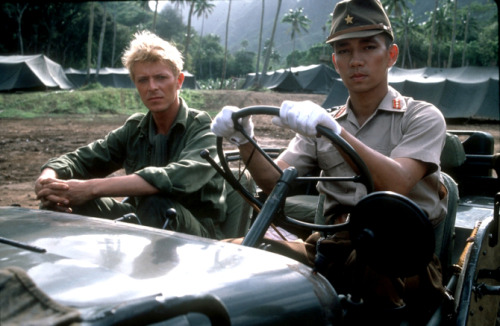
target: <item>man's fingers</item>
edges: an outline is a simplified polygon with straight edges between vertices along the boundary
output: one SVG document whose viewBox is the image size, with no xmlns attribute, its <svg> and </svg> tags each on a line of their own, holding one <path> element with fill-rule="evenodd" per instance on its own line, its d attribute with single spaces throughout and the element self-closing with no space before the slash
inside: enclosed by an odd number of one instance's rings
<svg viewBox="0 0 500 326">
<path fill-rule="evenodd" d="M 55 191 L 60 190 L 64 191 L 69 189 L 69 185 L 67 183 L 57 182 L 52 182 L 54 183 L 50 183 L 43 186 L 45 187 L 43 188 L 53 190 Z"/>
<path fill-rule="evenodd" d="M 56 211 L 61 212 L 71 213 L 72 211 L 71 207 L 68 206 L 68 201 L 62 198 L 59 198 L 55 196 L 47 196 L 49 197 L 45 197 L 39 198 L 42 206 L 44 208 Z"/>
<path fill-rule="evenodd" d="M 55 207 L 55 209 L 56 211 L 68 213 L 72 213 L 72 208 L 61 204 L 59 202 Z"/>
<path fill-rule="evenodd" d="M 56 193 L 51 192 L 46 189 L 44 189 L 37 194 L 37 199 L 42 200 L 48 201 L 52 203 L 60 203 L 64 205 L 68 205 L 69 204 L 69 200 L 61 195 Z"/>
</svg>

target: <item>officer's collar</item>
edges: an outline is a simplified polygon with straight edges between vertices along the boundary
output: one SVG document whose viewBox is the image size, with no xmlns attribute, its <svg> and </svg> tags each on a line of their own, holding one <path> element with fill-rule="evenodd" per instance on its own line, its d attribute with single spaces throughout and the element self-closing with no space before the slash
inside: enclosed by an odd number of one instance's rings
<svg viewBox="0 0 500 326">
<path fill-rule="evenodd" d="M 403 96 L 393 88 L 389 85 L 388 91 L 386 95 L 381 102 L 377 108 L 375 112 L 380 111 L 396 112 L 400 112 L 404 113 L 407 109 L 407 105 L 405 100 Z M 347 105 L 342 106 L 334 108 L 333 113 L 334 118 L 338 119 L 347 115 L 349 111 L 352 111 L 352 108 L 350 106 L 350 97 L 347 101 Z"/>
</svg>

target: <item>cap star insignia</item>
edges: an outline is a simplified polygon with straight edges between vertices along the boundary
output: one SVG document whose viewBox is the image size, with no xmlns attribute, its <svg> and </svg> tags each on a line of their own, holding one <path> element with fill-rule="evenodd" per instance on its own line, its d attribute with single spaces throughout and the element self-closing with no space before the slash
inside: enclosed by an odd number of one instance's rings
<svg viewBox="0 0 500 326">
<path fill-rule="evenodd" d="M 347 24 L 353 24 L 353 18 L 355 17 L 353 17 L 348 14 L 345 18 L 346 25 Z"/>
</svg>

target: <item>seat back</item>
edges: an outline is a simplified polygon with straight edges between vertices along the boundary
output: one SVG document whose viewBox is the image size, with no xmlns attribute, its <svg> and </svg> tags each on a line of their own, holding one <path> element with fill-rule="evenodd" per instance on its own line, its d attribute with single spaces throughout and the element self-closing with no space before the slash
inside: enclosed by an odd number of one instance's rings
<svg viewBox="0 0 500 326">
<path fill-rule="evenodd" d="M 441 154 L 441 163 L 440 165 L 442 170 L 454 178 L 456 177 L 456 173 L 457 168 L 461 166 L 465 162 L 466 158 L 465 150 L 459 137 L 455 134 L 447 133 L 444 147 Z"/>
<path fill-rule="evenodd" d="M 444 220 L 440 223 L 438 227 L 434 229 L 436 242 L 435 253 L 440 260 L 443 270 L 443 280 L 447 280 L 449 275 L 451 264 L 452 266 L 452 256 L 454 244 L 454 229 L 459 199 L 459 191 L 456 183 L 451 176 L 443 172 L 441 173 L 443 181 L 448 193 L 447 213 Z"/>
</svg>

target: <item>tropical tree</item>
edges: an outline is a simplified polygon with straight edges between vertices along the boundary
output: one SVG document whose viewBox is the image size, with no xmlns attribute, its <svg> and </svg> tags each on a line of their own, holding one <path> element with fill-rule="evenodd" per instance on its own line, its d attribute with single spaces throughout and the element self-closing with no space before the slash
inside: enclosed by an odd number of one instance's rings
<svg viewBox="0 0 500 326">
<path fill-rule="evenodd" d="M 258 45 L 257 56 L 255 74 L 254 85 L 252 86 L 258 88 L 260 83 L 260 78 L 259 74 L 260 64 L 261 51 L 262 41 L 263 26 L 265 9 L 265 2 L 266 1 L 262 0 L 261 13 L 260 25 L 259 34 L 259 40 Z"/>
<path fill-rule="evenodd" d="M 413 66 L 410 44 L 414 43 L 411 41 L 415 39 L 415 34 L 419 32 L 419 27 L 418 23 L 414 19 L 412 11 L 405 11 L 401 16 L 393 19 L 393 25 L 394 31 L 396 35 L 396 39 L 401 39 L 402 41 L 400 52 L 401 63 L 401 67 L 408 67 L 412 68 Z M 406 64 L 406 60 L 408 60 L 408 65 Z"/>
<path fill-rule="evenodd" d="M 101 29 L 100 33 L 98 46 L 97 61 L 96 71 L 95 78 L 95 82 L 98 82 L 98 77 L 101 66 L 102 60 L 102 54 L 105 35 L 106 28 L 107 14 L 107 4 L 105 3 L 101 3 L 103 9 L 103 13 Z"/>
<path fill-rule="evenodd" d="M 411 57 L 409 49 L 409 36 L 411 25 L 415 26 L 413 15 L 409 7 L 408 2 L 414 4 L 416 0 L 386 0 L 382 2 L 388 15 L 392 17 L 391 21 L 394 29 L 398 28 L 402 30 L 402 47 L 401 51 L 402 61 L 402 67 L 404 67 L 406 58 L 407 56 L 409 61 L 410 67 L 412 66 Z"/>
<path fill-rule="evenodd" d="M 276 27 L 279 16 L 280 8 L 281 8 L 282 0 L 278 0 L 277 8 L 275 17 L 272 30 L 271 36 L 269 42 L 269 46 L 267 46 L 267 49 L 265 57 L 264 64 L 262 72 L 262 76 L 266 75 L 273 48 L 275 32 L 276 31 Z"/>
<path fill-rule="evenodd" d="M 195 5 L 198 0 L 192 0 L 189 9 L 188 17 L 187 32 L 185 40 L 184 50 L 185 64 L 187 67 L 189 64 L 189 48 L 191 37 L 191 28 L 192 16 L 194 12 Z"/>
<path fill-rule="evenodd" d="M 158 12 L 158 8 L 159 0 L 155 0 L 155 7 L 153 19 L 152 30 L 155 34 L 156 32 L 156 24 Z"/>
<path fill-rule="evenodd" d="M 470 10 L 467 10 L 466 13 L 465 22 L 464 39 L 464 43 L 462 53 L 461 67 L 465 66 L 467 49 L 467 41 L 469 29 L 470 15 Z"/>
<path fill-rule="evenodd" d="M 382 3 L 388 15 L 392 14 L 396 17 L 400 17 L 401 16 L 406 12 L 410 11 L 408 4 L 409 1 L 411 4 L 415 4 L 415 0 L 383 0 Z"/>
<path fill-rule="evenodd" d="M 88 37 L 87 50 L 87 68 L 86 82 L 87 84 L 90 80 L 90 75 L 92 51 L 93 34 L 94 16 L 94 7 L 95 3 L 91 2 L 90 6 L 89 21 Z"/>
<path fill-rule="evenodd" d="M 176 9 L 181 17 L 182 17 L 182 9 L 186 1 L 187 2 L 189 1 L 187 0 L 171 0 L 174 4 L 175 9 Z"/>
<path fill-rule="evenodd" d="M 282 22 L 291 24 L 291 36 L 293 47 L 292 53 L 296 52 L 295 51 L 295 43 L 296 35 L 301 33 L 303 31 L 307 33 L 311 20 L 307 18 L 307 16 L 303 14 L 303 7 L 294 10 L 290 9 L 283 17 Z M 294 65 L 293 55 L 291 65 Z"/>
<path fill-rule="evenodd" d="M 457 10 L 458 0 L 452 1 L 453 5 L 452 26 L 452 34 L 450 44 L 450 48 L 447 68 L 451 68 L 452 67 L 453 57 L 454 47 L 456 39 L 456 31 L 457 25 L 456 27 L 457 14 Z"/>
<path fill-rule="evenodd" d="M 435 23 L 436 23 L 434 31 L 437 48 L 437 67 L 441 67 L 441 54 L 443 49 L 443 45 L 449 41 L 449 36 L 451 33 L 451 21 L 449 13 L 450 7 L 445 5 L 437 10 L 433 15 Z M 431 65 L 432 63 L 432 57 L 431 59 Z"/>
<path fill-rule="evenodd" d="M 14 4 L 10 3 L 6 3 L 5 5 L 5 9 L 10 18 L 11 17 L 15 16 L 16 22 L 17 20 L 17 35 L 19 42 L 19 46 L 20 54 L 23 55 L 24 53 L 24 49 L 22 33 L 22 18 L 24 13 L 28 6 L 28 3 L 26 3 L 22 4 L 18 2 Z"/>
<path fill-rule="evenodd" d="M 202 52 L 200 56 L 200 61 L 196 68 L 196 75 L 201 79 L 214 79 L 217 71 L 221 71 L 221 65 L 223 61 L 223 55 L 224 55 L 219 36 L 214 34 L 209 34 L 203 38 L 203 45 Z"/>
<path fill-rule="evenodd" d="M 266 70 L 266 74 L 268 69 L 272 69 L 272 67 L 269 63 L 279 65 L 281 61 L 281 56 L 280 54 L 275 47 L 273 47 L 270 39 L 267 39 L 264 43 L 264 45 L 263 54 L 267 55 L 269 52 L 269 57 L 268 67 Z"/>
<path fill-rule="evenodd" d="M 432 61 L 433 49 L 434 41 L 436 26 L 436 13 L 439 7 L 439 0 L 435 0 L 435 5 L 434 10 L 431 14 L 431 27 L 430 34 L 428 51 L 427 66 L 430 67 L 432 66 Z"/>
<path fill-rule="evenodd" d="M 229 29 L 229 25 L 231 9 L 232 0 L 229 0 L 228 12 L 227 16 L 225 34 L 225 44 L 224 57 L 222 71 L 221 81 L 220 85 L 220 89 L 224 88 L 223 87 L 226 73 L 227 55 Z"/>
<path fill-rule="evenodd" d="M 229 67 L 228 71 L 231 76 L 240 76 L 245 75 L 253 71 L 255 58 L 256 53 L 248 51 L 243 47 L 234 54 L 229 62 Z"/>
<path fill-rule="evenodd" d="M 202 17 L 202 21 L 198 51 L 197 56 L 198 61 L 199 61 L 202 47 L 203 40 L 204 22 L 205 18 L 208 18 L 209 14 L 211 14 L 215 6 L 215 5 L 206 0 L 201 0 L 196 2 L 194 11 L 197 16 L 198 17 Z M 200 71 L 202 67 L 200 63 Z"/>
<path fill-rule="evenodd" d="M 110 63 L 110 67 L 114 67 L 115 63 L 116 42 L 117 30 L 117 7 L 115 2 L 111 2 L 107 4 L 111 8 L 110 16 L 112 20 L 113 33 L 112 40 L 112 47 L 111 45 L 112 51 Z"/>
<path fill-rule="evenodd" d="M 185 40 L 185 27 L 182 21 L 181 16 L 178 11 L 171 7 L 165 6 L 159 14 L 160 18 L 157 24 L 157 30 L 156 34 L 161 37 L 167 40 L 180 44 Z"/>
</svg>

